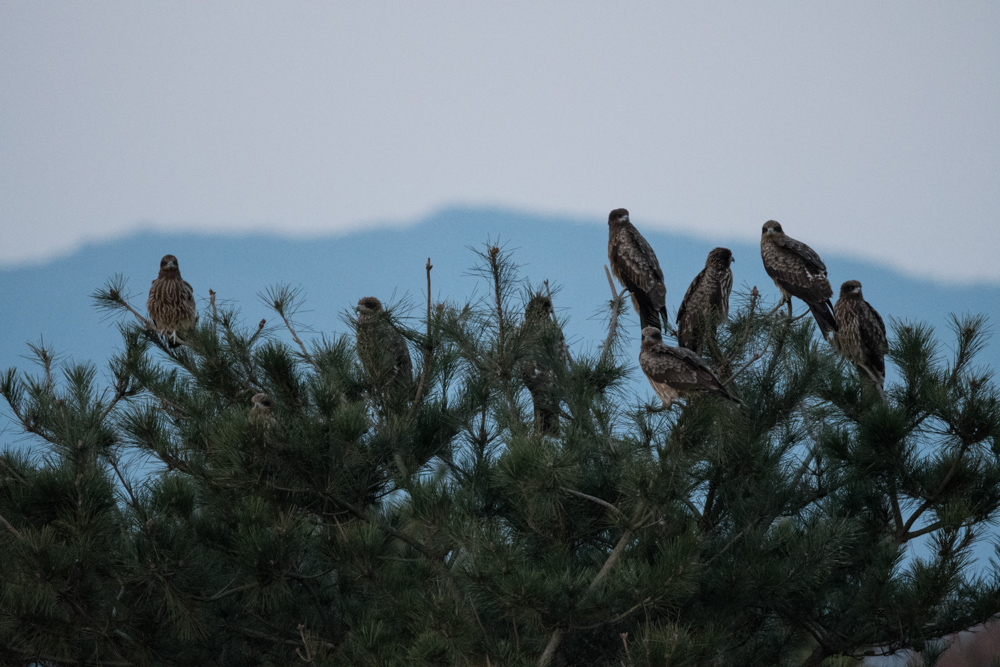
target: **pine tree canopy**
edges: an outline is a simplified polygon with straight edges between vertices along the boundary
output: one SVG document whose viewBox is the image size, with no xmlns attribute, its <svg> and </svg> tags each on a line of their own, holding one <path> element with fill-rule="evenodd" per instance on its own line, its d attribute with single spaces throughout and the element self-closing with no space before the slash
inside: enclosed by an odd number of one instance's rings
<svg viewBox="0 0 1000 667">
<path fill-rule="evenodd" d="M 633 393 L 639 345 L 624 297 L 611 290 L 606 340 L 566 350 L 552 309 L 525 312 L 539 293 L 558 303 L 558 294 L 525 282 L 507 251 L 488 244 L 476 260 L 482 288 L 470 302 L 431 304 L 428 260 L 428 301 L 411 320 L 389 305 L 374 318 L 361 364 L 349 315 L 350 334 L 303 340 L 296 327 L 299 292 L 279 285 L 260 294 L 280 326 L 243 322 L 236 308 L 211 303 L 175 350 L 131 307 L 121 276 L 95 293 L 96 304 L 118 317 L 123 343 L 106 368 L 57 361 L 44 345 L 31 346 L 39 372 L 8 370 L 0 377 L 0 391 L 32 447 L 0 451 L 0 663 L 7 665 L 737 665 L 813 665 L 913 649 L 1000 613 L 1000 573 L 972 560 L 1000 508 L 1000 399 L 990 371 L 975 364 L 989 331 L 982 317 L 955 318 L 952 332 L 935 332 L 918 323 L 891 322 L 888 357 L 897 371 L 880 391 L 818 335 L 812 319 L 791 319 L 756 292 L 739 294 L 704 358 L 738 403 L 708 394 L 689 395 L 663 411 Z M 406 339 L 412 359 L 412 377 L 378 361 L 397 331 Z M 537 398 L 552 414 L 539 421 Z M 366 295 L 344 295 L 344 308 Z"/>
</svg>

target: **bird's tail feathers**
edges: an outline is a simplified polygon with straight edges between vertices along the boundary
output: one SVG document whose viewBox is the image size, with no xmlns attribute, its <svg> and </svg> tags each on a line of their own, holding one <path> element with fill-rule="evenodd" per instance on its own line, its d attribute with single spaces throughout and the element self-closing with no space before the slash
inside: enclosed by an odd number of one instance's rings
<svg viewBox="0 0 1000 667">
<path fill-rule="evenodd" d="M 662 331 L 670 331 L 670 327 L 668 314 L 665 306 L 659 312 L 659 317 L 662 318 Z"/>
<path fill-rule="evenodd" d="M 826 300 L 822 302 L 808 302 L 807 304 L 824 337 L 828 334 L 839 330 L 830 300 Z"/>
</svg>

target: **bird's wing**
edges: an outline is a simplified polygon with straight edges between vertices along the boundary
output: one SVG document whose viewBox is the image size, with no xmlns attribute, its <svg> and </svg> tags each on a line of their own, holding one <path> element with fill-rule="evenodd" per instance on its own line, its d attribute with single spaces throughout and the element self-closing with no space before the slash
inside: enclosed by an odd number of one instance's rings
<svg viewBox="0 0 1000 667">
<path fill-rule="evenodd" d="M 693 280 L 686 291 L 676 315 L 678 344 L 686 348 L 696 344 L 697 326 L 699 319 L 704 316 L 703 305 L 698 297 L 700 290 L 706 279 L 707 269 L 703 269 Z"/>
<path fill-rule="evenodd" d="M 192 316 L 193 323 L 197 323 L 199 316 L 192 286 L 186 281 L 182 281 L 182 300 L 184 305 L 184 309 Z"/>
<path fill-rule="evenodd" d="M 631 283 L 643 291 L 648 292 L 662 286 L 663 282 L 663 274 L 653 249 L 633 225 L 626 224 L 619 227 L 609 248 L 609 259 L 615 274 L 627 285 Z"/>
<path fill-rule="evenodd" d="M 884 376 L 885 372 L 884 356 L 888 349 L 888 345 L 885 324 L 878 312 L 865 301 L 860 304 L 858 316 L 861 341 L 866 358 L 875 366 L 872 370 L 877 372 Z"/>
<path fill-rule="evenodd" d="M 818 307 L 832 296 L 833 292 L 826 275 L 825 267 L 814 252 L 806 246 L 792 239 L 788 239 L 806 250 L 815 258 L 815 262 L 794 249 L 787 246 L 784 242 L 787 237 L 768 238 L 767 234 L 762 241 L 762 257 L 766 272 L 783 289 L 791 295 L 812 303 Z"/>
<path fill-rule="evenodd" d="M 400 332 L 394 326 L 390 325 L 394 334 L 395 360 L 395 365 L 399 374 L 408 378 L 412 376 L 412 362 L 406 340 Z"/>
<path fill-rule="evenodd" d="M 648 350 L 640 357 L 640 366 L 649 379 L 653 382 L 666 384 L 676 390 L 682 391 L 688 389 L 693 389 L 702 386 L 698 369 L 687 361 L 684 352 L 694 355 L 690 351 L 683 348 L 672 348 L 665 345 L 661 345 Z"/>
<path fill-rule="evenodd" d="M 697 382 L 688 387 L 677 387 L 681 389 L 688 388 L 705 390 L 738 403 L 742 402 L 727 390 L 704 360 L 697 354 L 690 350 L 683 348 L 668 348 L 668 350 L 676 354 L 697 378 Z"/>
<path fill-rule="evenodd" d="M 724 320 L 728 320 L 729 302 L 733 284 L 733 275 L 731 269 L 726 269 L 710 293 L 710 304 L 718 310 Z"/>
<path fill-rule="evenodd" d="M 805 266 L 812 272 L 819 272 L 826 273 L 827 270 L 825 265 L 817 253 L 809 246 L 799 241 L 784 234 L 776 234 L 772 240 L 775 244 L 800 258 Z"/>
<path fill-rule="evenodd" d="M 155 278 L 151 283 L 151 286 L 148 295 L 146 307 L 155 325 L 156 316 L 153 311 L 157 308 L 157 302 L 159 298 L 159 293 L 158 284 L 159 278 Z"/>
</svg>

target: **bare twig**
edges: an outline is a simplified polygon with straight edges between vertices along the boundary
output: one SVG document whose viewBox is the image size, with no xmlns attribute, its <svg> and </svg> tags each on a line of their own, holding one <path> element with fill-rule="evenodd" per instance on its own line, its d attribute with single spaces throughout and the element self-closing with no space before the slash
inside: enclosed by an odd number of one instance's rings
<svg viewBox="0 0 1000 667">
<path fill-rule="evenodd" d="M 431 271 L 433 267 L 429 256 L 425 267 L 427 280 L 427 332 L 428 338 L 430 338 L 431 330 Z"/>
<path fill-rule="evenodd" d="M 100 417 L 100 421 L 103 421 L 110 413 L 119 401 L 123 399 L 125 395 L 125 387 L 117 388 L 114 396 L 106 408 L 105 408 Z"/>
<path fill-rule="evenodd" d="M 699 524 L 702 524 L 704 520 L 703 514 L 699 511 L 694 503 L 690 499 L 684 498 L 683 501 L 684 503 L 693 514 L 697 520 Z M 706 512 L 708 509 L 708 503 L 706 503 Z"/>
<path fill-rule="evenodd" d="M 717 558 L 723 554 L 731 547 L 741 538 L 742 538 L 746 531 L 745 529 L 730 539 L 730 540 L 727 544 L 707 561 L 706 565 L 709 565 L 714 562 Z"/>
<path fill-rule="evenodd" d="M 304 344 L 298 336 L 290 321 L 288 319 L 284 314 L 285 313 L 279 311 L 279 314 L 282 318 L 287 328 L 290 332 L 294 340 L 298 345 L 304 357 L 315 366 L 315 362 L 314 360 L 307 350 Z"/>
<path fill-rule="evenodd" d="M 304 624 L 299 624 L 298 627 L 299 632 L 305 651 L 305 655 L 300 648 L 296 648 L 296 653 L 305 663 L 313 663 L 313 658 L 308 638 L 306 636 L 305 632 L 306 628 Z"/>
<path fill-rule="evenodd" d="M 228 587 L 232 582 L 221 591 L 210 597 L 205 597 L 194 595 L 190 597 L 202 602 L 212 602 L 229 596 L 250 588 L 256 585 L 255 583 L 249 583 L 230 589 Z"/>
<path fill-rule="evenodd" d="M 612 625 L 619 622 L 641 607 L 642 607 L 652 602 L 653 598 L 651 597 L 647 597 L 626 611 L 614 617 L 589 626 L 582 626 L 578 629 L 585 630 L 591 630 L 606 625 Z M 622 633 L 623 641 L 627 638 L 627 633 Z M 627 649 L 627 642 L 626 644 L 626 651 Z"/>
<path fill-rule="evenodd" d="M 155 331 L 155 328 L 150 320 L 144 317 L 129 304 L 123 297 L 119 296 L 118 302 L 136 317 L 143 325 L 148 330 Z"/>
<path fill-rule="evenodd" d="M 747 363 L 731 375 L 729 378 L 722 382 L 723 386 L 727 385 L 733 381 L 737 377 L 745 371 L 754 363 L 764 356 L 767 348 L 765 346 L 765 349 L 757 353 L 747 361 Z"/>
<path fill-rule="evenodd" d="M 777 305 L 770 311 L 767 314 L 768 317 L 772 316 L 779 310 L 787 303 L 790 303 L 790 298 L 783 295 L 782 296 Z"/>
<path fill-rule="evenodd" d="M 818 446 L 818 442 L 814 442 L 812 446 L 809 449 L 809 453 L 795 474 L 796 481 L 794 487 L 796 490 L 800 487 L 807 472 L 815 456 Z"/>
<path fill-rule="evenodd" d="M 41 359 L 44 371 L 46 388 L 51 396 L 55 397 L 55 384 L 51 372 L 51 367 L 53 359 L 52 356 L 44 346 L 44 340 L 36 350 Z"/>
<path fill-rule="evenodd" d="M 621 518 L 626 518 L 624 514 L 616 507 L 612 504 L 606 501 L 591 495 L 586 494 L 566 487 L 560 487 L 561 490 L 572 495 L 591 501 L 608 509 Z"/>
<path fill-rule="evenodd" d="M 14 527 L 0 514 L 0 522 L 12 533 L 16 536 L 20 538 L 22 534 Z"/>
<path fill-rule="evenodd" d="M 495 298 L 498 321 L 498 345 L 499 357 L 502 361 L 504 357 L 505 345 L 505 333 L 504 315 L 502 301 L 502 291 L 500 272 L 499 253 L 501 249 L 497 246 L 492 246 L 489 250 L 489 256 L 490 266 L 494 283 Z"/>
<path fill-rule="evenodd" d="M 216 293 L 213 289 L 209 289 L 210 301 L 210 305 L 212 312 L 213 330 L 213 334 L 217 334 L 218 316 L 216 304 Z"/>
<path fill-rule="evenodd" d="M 429 256 L 426 264 L 427 290 L 427 307 L 426 324 L 427 330 L 423 350 L 424 358 L 416 394 L 410 412 L 411 416 L 413 411 L 419 405 L 422 398 L 427 373 L 433 357 L 433 344 L 431 336 L 432 332 L 431 313 L 431 271 L 433 267 Z"/>
<path fill-rule="evenodd" d="M 615 288 L 614 283 L 608 266 L 604 264 L 604 267 L 612 294 L 611 307 L 611 317 L 607 337 L 602 345 L 600 361 L 604 361 L 612 348 L 617 332 L 619 316 L 624 304 L 624 291 L 620 294 Z"/>
<path fill-rule="evenodd" d="M 256 340 L 260 335 L 264 328 L 266 324 L 266 319 L 261 319 L 256 330 L 247 341 L 247 348 L 251 347 Z"/>
<path fill-rule="evenodd" d="M 856 366 L 864 371 L 871 379 L 882 401 L 887 403 L 887 399 L 883 388 L 880 381 L 872 370 L 870 370 L 864 363 L 857 363 Z"/>
<path fill-rule="evenodd" d="M 109 461 L 119 480 L 131 499 L 133 508 L 138 512 L 140 507 L 139 503 L 133 492 L 131 485 L 125 479 L 119 469 L 118 464 L 117 456 L 113 455 L 108 457 Z"/>
<path fill-rule="evenodd" d="M 552 303 L 551 291 L 549 286 L 549 282 L 546 278 L 543 282 L 545 288 L 546 296 L 550 304 Z M 558 324 L 555 314 L 554 307 L 550 312 L 550 319 L 554 322 L 552 323 Z"/>
</svg>

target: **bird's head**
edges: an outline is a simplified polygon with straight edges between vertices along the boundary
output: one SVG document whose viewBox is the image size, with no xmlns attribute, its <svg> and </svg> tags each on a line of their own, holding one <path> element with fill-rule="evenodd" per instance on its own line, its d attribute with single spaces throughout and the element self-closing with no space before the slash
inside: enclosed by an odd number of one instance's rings
<svg viewBox="0 0 1000 667">
<path fill-rule="evenodd" d="M 383 308 L 381 302 L 376 297 L 368 296 L 360 299 L 355 310 L 360 314 L 368 314 L 380 312 Z"/>
<path fill-rule="evenodd" d="M 551 300 L 547 295 L 538 294 L 530 300 L 525 309 L 525 319 L 538 319 L 550 317 L 554 312 Z"/>
<path fill-rule="evenodd" d="M 642 329 L 642 346 L 646 347 L 650 345 L 662 344 L 662 334 L 661 330 L 655 327 L 649 326 Z"/>
<path fill-rule="evenodd" d="M 254 409 L 270 409 L 272 406 L 272 401 L 268 394 L 262 392 L 255 395 L 251 398 Z"/>
<path fill-rule="evenodd" d="M 771 220 L 763 224 L 762 233 L 763 235 L 774 234 L 784 234 L 781 225 L 777 221 Z"/>
<path fill-rule="evenodd" d="M 179 271 L 179 267 L 177 258 L 174 255 L 168 254 L 161 259 L 160 266 L 160 272 Z"/>
<path fill-rule="evenodd" d="M 843 283 L 840 290 L 840 298 L 850 297 L 851 298 L 858 298 L 862 297 L 862 286 L 860 282 L 856 280 L 850 280 Z"/>
<path fill-rule="evenodd" d="M 724 269 L 729 267 L 731 263 L 735 261 L 730 250 L 728 248 L 718 247 L 710 251 L 706 264 L 716 266 Z"/>
<path fill-rule="evenodd" d="M 629 213 L 627 209 L 623 208 L 619 208 L 610 212 L 608 221 L 609 225 L 619 223 L 629 222 Z"/>
</svg>

